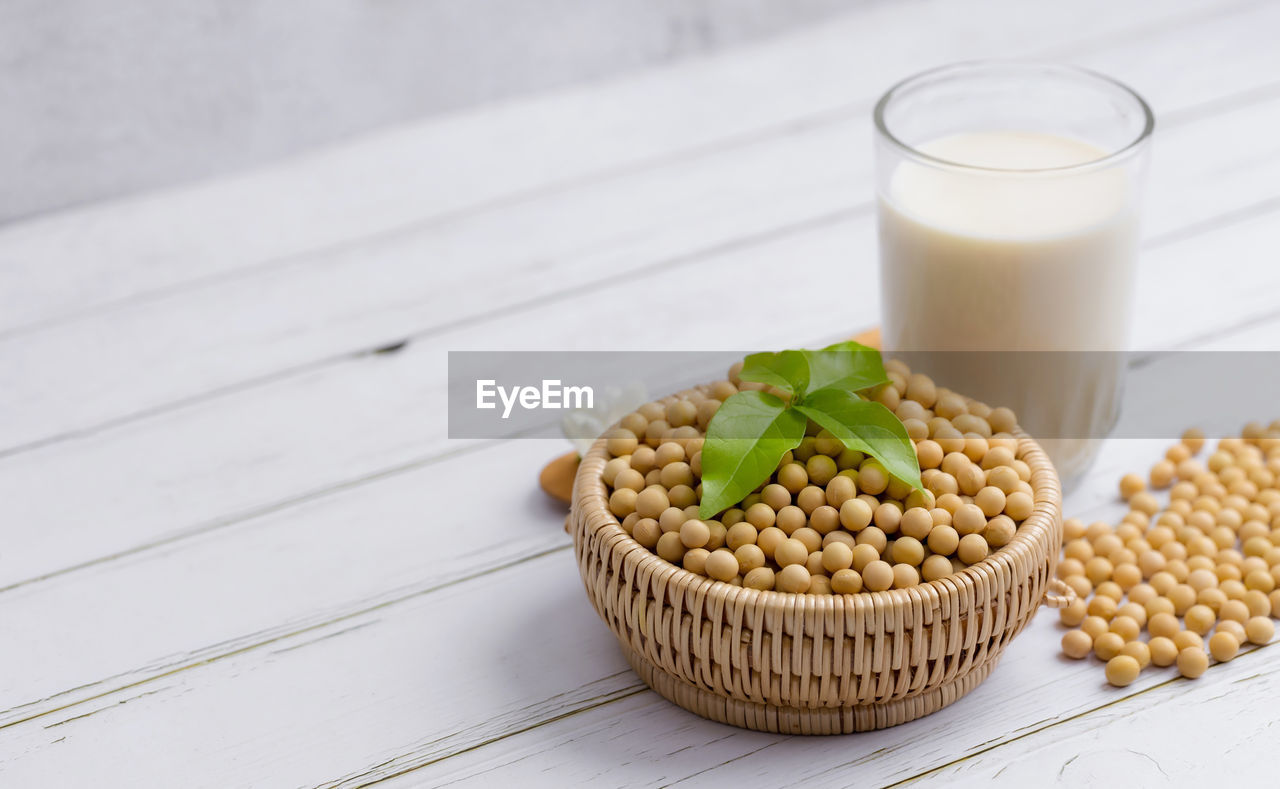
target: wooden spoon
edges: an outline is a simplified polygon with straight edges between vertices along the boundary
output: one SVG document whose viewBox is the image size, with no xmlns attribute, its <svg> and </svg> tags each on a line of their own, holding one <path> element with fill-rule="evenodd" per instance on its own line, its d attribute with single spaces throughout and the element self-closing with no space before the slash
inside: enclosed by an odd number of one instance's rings
<svg viewBox="0 0 1280 789">
<path fill-rule="evenodd" d="M 571 502 L 573 484 L 580 460 L 576 451 L 571 451 L 554 459 L 543 468 L 539 476 L 539 482 L 542 489 L 550 497 L 567 505 Z"/>
</svg>

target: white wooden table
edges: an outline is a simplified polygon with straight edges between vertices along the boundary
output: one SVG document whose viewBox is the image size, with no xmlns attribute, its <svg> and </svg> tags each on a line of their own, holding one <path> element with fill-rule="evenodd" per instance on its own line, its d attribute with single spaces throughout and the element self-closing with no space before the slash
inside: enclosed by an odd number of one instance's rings
<svg viewBox="0 0 1280 789">
<path fill-rule="evenodd" d="M 555 441 L 449 441 L 444 423 L 446 351 L 472 349 L 664 349 L 693 332 L 710 350 L 794 346 L 872 325 L 875 284 L 869 106 L 888 83 L 925 66 L 984 55 L 1063 58 L 1116 75 L 1147 95 L 1159 117 L 1134 335 L 1139 349 L 1280 347 L 1280 3 L 931 1 L 870 4 L 832 24 L 709 59 L 407 127 L 254 172 L 161 194 L 77 209 L 0 229 L 0 786 L 14 786 L 698 785 L 855 784 L 1128 780 L 1140 784 L 1262 774 L 1280 739 L 1280 649 L 1259 648 L 1191 683 L 1152 668 L 1126 690 L 1104 686 L 1100 665 L 1061 658 L 1056 617 L 1045 612 L 1013 643 L 993 677 L 952 708 L 893 730 L 839 738 L 776 737 L 709 723 L 669 705 L 639 683 L 585 598 L 559 512 L 533 484 L 542 462 L 568 447 Z M 1113 441 L 1066 511 L 1089 519 L 1118 517 L 1117 474 L 1155 460 L 1161 442 Z M 687 310 L 661 320 L 664 291 L 692 299 L 756 299 L 761 291 L 797 308 L 785 321 L 744 310 L 724 337 L 710 314 Z M 779 276 L 798 266 L 815 273 L 812 281 Z"/>
</svg>

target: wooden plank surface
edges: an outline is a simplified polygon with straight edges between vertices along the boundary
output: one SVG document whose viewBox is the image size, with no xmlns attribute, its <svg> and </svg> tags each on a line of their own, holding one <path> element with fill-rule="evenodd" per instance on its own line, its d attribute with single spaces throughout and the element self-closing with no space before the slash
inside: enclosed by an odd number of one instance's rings
<svg viewBox="0 0 1280 789">
<path fill-rule="evenodd" d="M 1089 0 L 1069 5 L 1043 3 L 1032 14 L 1017 0 L 929 2 L 903 10 L 873 4 L 830 24 L 723 56 L 707 58 L 614 81 L 603 91 L 591 85 L 529 101 L 492 105 L 444 119 L 404 127 L 247 174 L 105 206 L 72 211 L 12 226 L 0 236 L 1 326 L 12 331 L 72 318 L 83 312 L 132 303 L 264 267 L 287 264 L 296 256 L 346 242 L 354 244 L 588 180 L 614 177 L 670 157 L 690 157 L 854 107 L 860 112 L 887 82 L 926 65 L 977 56 L 1055 54 L 1080 42 L 1145 34 L 1166 24 L 1211 23 L 1230 10 L 1211 0 L 1170 0 L 1157 7 Z M 48 260 L 75 261 L 75 266 L 46 266 Z"/>
<path fill-rule="evenodd" d="M 443 420 L 432 419 L 426 403 L 442 403 L 443 349 L 502 347 L 663 347 L 681 330 L 717 338 L 704 324 L 652 326 L 641 310 L 616 311 L 628 292 L 694 287 L 690 297 L 719 292 L 727 299 L 743 298 L 765 285 L 790 300 L 824 299 L 786 329 L 762 321 L 742 323 L 731 343 L 754 347 L 828 335 L 848 308 L 844 292 L 875 286 L 875 260 L 854 250 L 874 248 L 872 218 L 842 191 L 870 192 L 864 177 L 861 190 L 823 189 L 838 199 L 793 227 L 763 234 L 744 224 L 745 240 L 657 259 L 640 254 L 637 272 L 587 288 L 575 288 L 420 338 L 396 356 L 372 356 L 345 349 L 331 360 L 292 356 L 266 381 L 226 383 L 160 411 L 151 402 L 133 418 L 69 435 L 48 427 L 41 447 L 16 452 L 21 460 L 0 463 L 0 486 L 21 518 L 9 551 L 0 555 L 0 587 L 180 535 L 341 483 L 421 459 L 443 446 Z M 220 366 L 264 365 L 283 341 L 282 353 L 327 352 L 358 323 L 372 326 L 358 348 L 405 337 L 393 303 L 378 302 L 355 311 L 356 280 L 331 280 L 324 268 L 285 271 L 277 287 L 260 281 L 200 289 L 164 305 L 140 305 L 124 330 L 101 325 L 56 328 L 11 341 L 5 349 L 8 403 L 0 418 L 17 429 L 67 417 L 67 400 L 100 409 L 112 394 L 75 387 L 71 369 L 96 370 L 116 380 L 133 408 L 157 386 L 216 374 Z M 1280 99 L 1263 94 L 1221 111 L 1172 122 L 1157 153 L 1163 165 L 1153 173 L 1147 235 L 1162 245 L 1258 213 L 1263 217 L 1279 206 L 1274 186 L 1280 165 L 1270 128 L 1280 113 Z M 769 184 L 807 155 L 806 172 L 820 171 L 841 153 L 803 134 L 771 172 L 750 169 L 759 151 L 715 158 L 722 183 L 733 183 L 744 171 Z M 817 292 L 808 284 L 775 277 L 776 260 L 807 260 L 837 285 Z M 50 495 L 70 482 L 116 529 L 104 530 L 75 516 L 84 502 Z M 1139 346 L 1161 345 L 1166 323 L 1138 320 Z M 1273 270 L 1258 254 L 1258 248 L 1242 250 L 1241 265 Z M 114 333 L 129 351 L 102 353 L 98 338 Z M 877 318 L 873 307 L 845 318 L 846 325 L 866 326 Z M 246 466 L 261 470 L 228 483 L 216 471 Z M 675 220 L 677 237 L 716 228 Z M 240 336 L 208 329 L 229 313 Z M 545 279 L 562 284 L 567 270 L 545 265 Z M 1215 85 L 1234 91 L 1234 71 L 1223 71 Z M 617 258 L 589 257 L 591 265 L 608 270 Z M 394 276 L 381 287 L 384 297 L 399 292 Z M 756 213 L 785 205 L 785 199 L 770 198 Z M 1230 92 L 1201 98 L 1201 105 L 1214 106 Z M 441 299 L 428 299 L 412 309 L 429 312 Z M 295 304 L 309 312 L 284 325 Z M 680 182 L 674 170 L 660 179 L 674 189 Z M 1240 288 L 1265 302 L 1269 290 Z M 544 327 L 538 335 L 520 331 L 521 324 Z M 328 445 L 347 447 L 343 454 L 318 451 Z M 429 281 L 432 270 L 409 265 Z M 602 326 L 584 337 L 582 324 Z M 500 225 L 492 225 L 487 235 L 501 236 Z M 313 302 L 298 293 L 321 293 Z M 468 261 L 487 260 L 479 250 Z M 351 263 L 357 277 L 367 268 Z M 684 317 L 710 322 L 712 315 Z M 1143 297 L 1162 290 L 1143 287 Z"/>
<path fill-rule="evenodd" d="M 851 111 L 813 120 L 808 133 L 770 136 L 687 161 L 660 162 L 628 177 L 592 181 L 529 201 L 499 205 L 440 223 L 411 224 L 405 231 L 332 246 L 246 277 L 207 281 L 117 310 L 90 313 L 43 329 L 11 333 L 0 349 L 12 369 L 24 371 L 0 390 L 0 453 L 78 435 L 282 375 L 346 361 L 355 353 L 415 336 L 428 341 L 461 321 L 475 323 L 502 311 L 538 303 L 593 281 L 602 285 L 659 262 L 695 263 L 709 252 L 836 220 L 850 211 L 869 211 L 870 144 L 866 112 L 884 82 L 853 62 L 831 65 L 860 77 L 845 90 L 864 93 Z M 1141 57 L 1130 41 L 1099 36 L 1090 46 L 1078 45 L 1080 62 L 1116 73 L 1142 86 L 1167 122 L 1230 99 L 1247 102 L 1280 92 L 1275 73 L 1259 62 L 1259 47 L 1237 46 L 1222 52 L 1220 35 L 1198 15 L 1159 27 L 1141 40 L 1154 51 L 1185 51 L 1184 74 L 1170 74 L 1169 64 Z M 1267 31 L 1280 24 L 1280 11 L 1272 4 L 1245 6 L 1217 26 Z M 63 365 L 40 364 L 51 353 L 65 360 Z M 6 292 L 19 298 L 28 285 L 19 283 Z M 7 313 L 25 308 L 17 298 Z M 501 271 L 501 278 L 473 279 Z M 1164 85 L 1187 85 L 1166 93 Z"/>
<path fill-rule="evenodd" d="M 1260 760 L 1275 713 L 1242 697 L 1274 691 L 1275 649 L 1258 649 L 1192 685 L 1153 671 L 1122 692 L 1102 685 L 1099 666 L 1060 659 L 1054 617 L 1044 614 L 1012 645 L 994 677 L 954 707 L 898 729 L 836 740 L 779 737 L 735 730 L 686 715 L 642 687 L 585 601 L 557 511 L 531 486 L 537 467 L 563 444 L 448 440 L 444 426 L 444 352 L 471 348 L 671 348 L 687 333 L 733 349 L 813 343 L 876 322 L 875 306 L 850 315 L 848 293 L 875 286 L 866 109 L 891 79 L 937 62 L 976 55 L 1031 54 L 1068 58 L 1136 83 L 1160 114 L 1135 323 L 1139 348 L 1275 348 L 1280 340 L 1280 279 L 1271 252 L 1280 242 L 1280 57 L 1270 40 L 1280 16 L 1275 3 L 1037 4 L 998 2 L 871 4 L 833 24 L 718 57 L 389 132 L 257 172 L 0 228 L 0 515 L 0 622 L 15 649 L 0 651 L 0 782 L 9 785 L 519 785 L 818 784 L 1041 780 L 1050 769 L 1078 781 L 1112 768 L 1140 783 L 1157 767 L 1195 774 L 1180 754 L 1197 741 L 1182 732 L 1156 747 L 1149 734 L 1202 716 L 1237 717 L 1206 742 Z M 731 338 L 717 337 L 710 314 L 653 322 L 653 307 L 677 290 L 689 299 L 745 301 L 761 291 L 808 307 L 786 323 L 743 317 Z M 1158 456 L 1159 442 L 1113 440 L 1067 513 L 1116 518 L 1115 477 Z M 831 279 L 826 288 L 777 276 L 779 261 L 800 262 Z M 369 352 L 409 338 L 402 351 Z"/>
<path fill-rule="evenodd" d="M 611 637 L 586 604 L 567 549 L 543 553 L 495 573 L 483 572 L 330 623 L 235 651 L 145 683 L 8 726 L 4 736 L 22 756 L 6 763 L 6 772 L 19 779 L 43 774 L 74 782 L 88 769 L 124 782 L 133 777 L 134 762 L 119 756 L 123 740 L 144 731 L 149 744 L 173 756 L 149 766 L 163 782 L 196 768 L 214 783 L 246 783 L 258 765 L 223 762 L 222 752 L 270 751 L 273 766 L 303 783 L 317 783 L 324 777 L 357 783 L 419 766 L 425 770 L 416 780 L 452 780 L 470 764 L 491 772 L 532 736 L 552 745 L 563 729 L 575 740 L 598 728 L 591 718 L 576 721 L 578 712 L 627 718 L 629 708 L 608 706 L 643 688 L 622 660 Z M 984 748 L 1089 711 L 1168 679 L 1150 672 L 1125 692 L 1104 686 L 1097 663 L 1063 661 L 1055 652 L 1060 631 L 1048 613 L 1013 643 L 993 679 L 952 708 L 901 728 L 850 738 L 834 754 L 827 739 L 772 737 L 768 741 L 785 744 L 790 761 L 754 754 L 761 736 L 701 721 L 651 696 L 654 720 L 618 724 L 644 726 L 645 734 L 605 780 L 622 784 L 652 773 L 654 761 L 642 756 L 660 731 L 674 750 L 704 731 L 742 752 L 704 779 L 713 785 L 754 775 L 769 783 L 785 783 L 789 774 L 821 781 L 854 766 L 873 783 L 895 781 L 954 760 L 957 753 Z M 1116 470 L 1157 455 L 1158 442 L 1112 441 L 1097 470 L 1112 488 Z M 229 729 L 181 725 L 182 721 L 235 719 Z M 700 772 L 720 763 L 691 753 Z M 380 739 L 357 736 L 376 721 Z M 305 743 L 323 743 L 324 759 L 309 751 Z M 355 766 L 342 774 L 327 773 L 335 763 Z M 548 747 L 545 758 L 555 760 L 560 752 Z M 1110 516 L 1122 510 L 1112 501 Z"/>
</svg>

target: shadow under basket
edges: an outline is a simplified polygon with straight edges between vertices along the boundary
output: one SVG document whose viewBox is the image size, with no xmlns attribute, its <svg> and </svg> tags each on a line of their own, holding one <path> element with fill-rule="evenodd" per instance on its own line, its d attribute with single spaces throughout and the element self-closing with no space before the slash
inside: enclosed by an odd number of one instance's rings
<svg viewBox="0 0 1280 789">
<path fill-rule="evenodd" d="M 947 706 L 977 686 L 993 669 L 1007 643 L 1022 630 L 1042 603 L 1060 608 L 1075 596 L 1055 575 L 1062 539 L 1061 496 L 1056 472 L 1042 448 L 1019 430 L 1017 456 L 1030 465 L 1035 507 L 1009 544 L 955 575 L 906 589 L 854 594 L 794 594 L 742 588 L 696 575 L 660 558 L 631 538 L 612 515 L 601 473 L 608 459 L 604 440 L 597 441 L 580 466 L 575 481 L 570 522 L 577 562 L 591 603 L 617 637 L 632 668 L 656 692 L 681 707 L 712 720 L 754 730 L 798 734 L 834 734 L 879 729 L 911 721 Z"/>
</svg>

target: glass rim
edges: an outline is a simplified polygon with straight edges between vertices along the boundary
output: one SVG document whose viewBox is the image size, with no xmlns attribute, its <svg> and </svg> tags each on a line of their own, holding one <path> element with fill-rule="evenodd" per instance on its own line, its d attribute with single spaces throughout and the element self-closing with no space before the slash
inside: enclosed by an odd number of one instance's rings
<svg viewBox="0 0 1280 789">
<path fill-rule="evenodd" d="M 905 155 L 931 166 L 973 172 L 997 173 L 1006 175 L 1069 174 L 1107 168 L 1136 154 L 1151 137 L 1155 126 L 1154 114 L 1145 100 L 1132 88 L 1117 79 L 1093 70 L 1077 66 L 1043 61 L 1027 60 L 981 59 L 953 63 L 928 69 L 911 75 L 892 85 L 875 104 L 873 112 L 874 125 L 878 134 Z M 927 79 L 950 74 L 959 74 L 986 68 L 1021 68 L 1081 78 L 1118 90 L 1136 104 L 1143 116 L 1143 128 L 1132 140 L 1099 158 L 1077 164 L 1044 168 L 1003 168 L 969 164 L 928 154 L 902 140 L 891 132 L 885 119 L 886 109 L 901 92 Z"/>
</svg>

